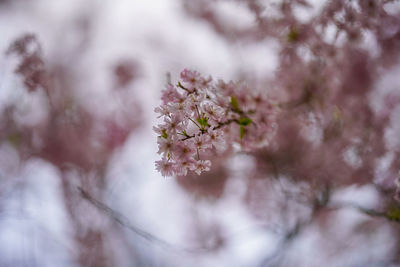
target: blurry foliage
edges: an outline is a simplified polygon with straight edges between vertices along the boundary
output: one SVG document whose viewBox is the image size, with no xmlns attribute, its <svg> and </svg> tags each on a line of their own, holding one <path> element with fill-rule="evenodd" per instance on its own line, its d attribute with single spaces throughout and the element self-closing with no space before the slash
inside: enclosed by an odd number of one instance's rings
<svg viewBox="0 0 400 267">
<path fill-rule="evenodd" d="M 397 80 L 388 82 L 396 89 L 389 93 L 380 83 L 387 73 L 395 72 L 400 63 L 400 14 L 389 6 L 397 1 L 369 0 L 327 0 L 318 8 L 303 0 L 264 1 L 184 0 L 181 4 L 186 15 L 210 26 L 217 36 L 230 44 L 239 46 L 270 41 L 277 45 L 278 65 L 273 73 L 263 73 L 263 79 L 257 79 L 243 69 L 238 79 L 249 83 L 248 90 L 259 90 L 259 103 L 263 97 L 273 100 L 280 112 L 276 119 L 276 132 L 266 147 L 240 150 L 260 122 L 266 124 L 267 118 L 262 116 L 253 121 L 254 112 L 267 112 L 259 107 L 248 114 L 243 113 L 248 95 L 244 93 L 241 98 L 231 94 L 226 103 L 230 110 L 238 115 L 234 133 L 236 143 L 223 153 L 210 158 L 213 164 L 209 172 L 177 177 L 177 184 L 192 197 L 193 203 L 217 203 L 229 194 L 236 194 L 256 221 L 262 224 L 258 229 L 276 235 L 278 240 L 272 253 L 259 260 L 259 266 L 305 266 L 297 250 L 308 244 L 306 237 L 313 231 L 319 252 L 314 261 L 326 265 L 339 263 L 355 251 L 362 255 L 362 260 L 352 263 L 358 266 L 397 266 L 400 262 L 400 234 L 398 225 L 400 221 L 399 196 L 400 143 L 396 141 L 398 137 L 400 95 Z M 114 152 L 122 147 L 135 130 L 142 126 L 142 101 L 131 87 L 146 74 L 138 59 L 115 59 L 109 66 L 110 83 L 105 98 L 120 103 L 115 109 L 90 109 L 87 103 L 98 99 L 81 99 L 79 93 L 88 89 L 89 81 L 82 86 L 80 74 L 92 71 L 81 67 L 84 56 L 88 54 L 91 35 L 91 19 L 83 18 L 76 22 L 83 36 L 74 52 L 60 50 L 68 60 L 44 56 L 40 43 L 33 33 L 17 38 L 4 53 L 4 59 L 14 67 L 16 84 L 25 98 L 40 99 L 23 113 L 23 101 L 7 102 L 0 115 L 0 143 L 12 145 L 23 163 L 34 157 L 44 159 L 58 168 L 61 177 L 62 197 L 73 229 L 70 234 L 76 247 L 71 255 L 79 266 L 115 266 L 118 257 L 117 250 L 126 250 L 143 267 L 154 254 L 144 255 L 120 227 L 126 228 L 136 235 L 161 247 L 197 256 L 218 254 L 228 247 L 230 238 L 219 222 L 189 213 L 192 223 L 188 230 L 188 238 L 200 248 L 191 250 L 174 246 L 129 223 L 127 219 L 103 203 L 107 186 L 106 173 Z M 366 207 L 340 200 L 341 194 L 347 189 L 356 191 L 366 185 L 377 193 L 373 207 Z M 240 25 L 224 16 L 222 4 L 233 5 L 249 15 L 252 23 Z M 353 227 L 346 227 L 343 213 L 349 210 L 364 217 Z M 378 245 L 387 253 L 384 259 L 375 259 L 371 252 Z M 209 118 L 204 114 L 197 119 L 203 133 L 210 124 Z M 378 244 L 373 239 L 384 235 L 389 232 L 390 239 Z M 42 115 L 35 120 L 21 114 L 34 114 L 39 109 Z M 230 129 L 223 123 L 218 126 L 228 137 Z M 0 1 L 0 7 L 8 8 L 12 1 Z M 298 13 L 305 10 L 309 17 L 300 19 Z M 380 107 L 373 107 L 372 101 L 380 101 Z M 167 131 L 162 131 L 161 138 L 168 139 Z M 231 188 L 236 181 L 239 188 Z"/>
</svg>

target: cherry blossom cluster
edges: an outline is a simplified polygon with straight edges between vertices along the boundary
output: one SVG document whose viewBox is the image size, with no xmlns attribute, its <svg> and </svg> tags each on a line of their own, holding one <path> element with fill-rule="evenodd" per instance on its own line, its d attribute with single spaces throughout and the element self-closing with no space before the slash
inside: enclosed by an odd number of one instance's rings
<svg viewBox="0 0 400 267">
<path fill-rule="evenodd" d="M 276 129 L 276 116 L 279 108 L 275 106 L 264 92 L 252 90 L 243 83 L 231 81 L 227 83 L 221 80 L 214 82 L 211 77 L 203 77 L 198 72 L 185 69 L 180 74 L 180 81 L 175 85 L 168 83 L 162 93 L 162 104 L 154 110 L 159 114 L 158 118 L 162 118 L 162 123 L 152 129 L 158 134 L 158 153 L 162 155 L 162 159 L 156 162 L 156 169 L 166 176 L 178 175 L 183 176 L 187 175 L 188 171 L 193 171 L 199 175 L 204 171 L 208 171 L 211 166 L 211 158 L 223 153 L 235 144 L 242 150 L 248 151 L 267 146 Z"/>
</svg>

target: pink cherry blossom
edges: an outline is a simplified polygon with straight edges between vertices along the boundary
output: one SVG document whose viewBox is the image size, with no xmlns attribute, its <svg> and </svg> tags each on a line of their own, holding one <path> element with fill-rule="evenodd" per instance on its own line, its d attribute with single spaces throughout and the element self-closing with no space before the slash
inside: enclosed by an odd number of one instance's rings
<svg viewBox="0 0 400 267">
<path fill-rule="evenodd" d="M 231 81 L 227 83 L 220 80 L 214 85 L 211 77 L 205 78 L 197 72 L 184 69 L 181 74 L 181 79 L 176 86 L 168 84 L 166 89 L 162 91 L 163 104 L 154 110 L 162 117 L 164 122 L 153 129 L 158 135 L 158 153 L 162 155 L 164 161 L 173 164 L 174 168 L 167 168 L 165 172 L 158 162 L 157 168 L 165 175 L 186 175 L 190 170 L 199 174 L 210 169 L 211 163 L 210 159 L 217 153 L 222 153 L 236 143 L 246 150 L 256 147 L 260 147 L 270 144 L 266 140 L 275 133 L 273 126 L 279 110 L 271 104 L 267 95 L 249 94 L 250 88 L 242 83 Z M 256 102 L 259 109 L 255 110 L 256 106 Z"/>
<path fill-rule="evenodd" d="M 198 161 L 197 161 L 194 169 L 193 170 L 196 174 L 200 175 L 203 171 L 209 171 L 211 166 L 211 161 L 209 160 L 200 160 Z"/>
<path fill-rule="evenodd" d="M 156 161 L 156 170 L 160 172 L 163 176 L 169 176 L 174 174 L 175 170 L 172 162 L 167 160 L 168 159 L 163 158 L 162 160 Z"/>
</svg>

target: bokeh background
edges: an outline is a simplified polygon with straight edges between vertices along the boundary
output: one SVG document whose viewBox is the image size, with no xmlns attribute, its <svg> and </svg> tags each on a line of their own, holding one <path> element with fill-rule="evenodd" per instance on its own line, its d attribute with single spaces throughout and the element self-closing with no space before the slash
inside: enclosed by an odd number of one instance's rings
<svg viewBox="0 0 400 267">
<path fill-rule="evenodd" d="M 353 208 L 340 209 L 316 224 L 311 224 L 297 235 L 293 216 L 307 216 L 311 210 L 294 200 L 287 200 L 288 195 L 307 189 L 282 178 L 279 182 L 262 179 L 249 181 L 247 174 L 256 166 L 251 157 L 241 154 L 225 159 L 211 174 L 187 177 L 163 177 L 155 170 L 154 161 L 158 160 L 156 136 L 151 127 L 158 123 L 153 109 L 160 104 L 161 89 L 169 80 L 176 81 L 183 68 L 194 69 L 218 79 L 231 80 L 245 79 L 252 83 L 260 83 L 271 76 L 278 63 L 277 44 L 274 40 L 247 38 L 246 33 L 256 20 L 243 1 L 199 1 L 161 0 L 141 1 L 119 0 L 34 0 L 2 0 L 0 5 L 0 111 L 2 115 L 0 149 L 0 266 L 253 266 L 272 266 L 276 258 L 286 259 L 281 266 L 400 266 L 388 263 L 396 256 L 396 233 L 391 225 L 375 220 Z M 372 185 L 342 187 L 332 198 L 371 208 L 378 203 L 379 193 Z M 324 1 L 312 1 L 317 12 Z M 309 11 L 298 16 L 308 17 Z M 208 13 L 203 4 L 214 12 Z"/>
</svg>

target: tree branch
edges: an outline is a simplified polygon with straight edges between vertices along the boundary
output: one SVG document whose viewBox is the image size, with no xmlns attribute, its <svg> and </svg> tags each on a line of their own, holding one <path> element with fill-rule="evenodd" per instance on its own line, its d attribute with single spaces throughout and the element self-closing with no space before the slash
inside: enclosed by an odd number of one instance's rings
<svg viewBox="0 0 400 267">
<path fill-rule="evenodd" d="M 148 241 L 156 244 L 164 248 L 178 252 L 191 253 L 195 254 L 200 253 L 206 253 L 214 250 L 218 247 L 214 246 L 208 246 L 189 248 L 185 247 L 181 247 L 164 240 L 130 223 L 128 219 L 120 213 L 114 210 L 110 207 L 91 196 L 87 191 L 80 187 L 77 188 L 83 198 L 100 210 L 113 220 L 123 227 L 127 229 L 135 234 L 140 237 Z"/>
</svg>

